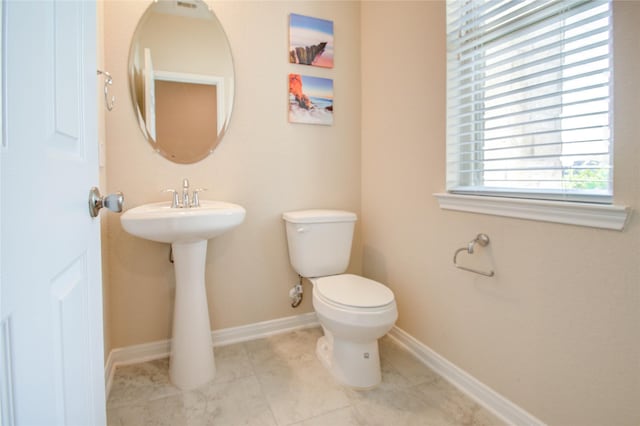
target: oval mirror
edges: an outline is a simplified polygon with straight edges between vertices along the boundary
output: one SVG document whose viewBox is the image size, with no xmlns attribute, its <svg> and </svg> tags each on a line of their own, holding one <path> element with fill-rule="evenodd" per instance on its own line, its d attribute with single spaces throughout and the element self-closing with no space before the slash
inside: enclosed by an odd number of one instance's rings
<svg viewBox="0 0 640 426">
<path fill-rule="evenodd" d="M 160 0 L 151 4 L 141 18 L 134 33 L 129 54 L 129 76 L 131 92 L 135 112 L 144 136 L 155 150 L 171 161 L 179 163 L 192 163 L 202 160 L 212 152 L 220 141 L 228 125 L 233 107 L 234 87 L 234 69 L 230 46 L 221 24 L 207 5 L 199 0 Z"/>
</svg>

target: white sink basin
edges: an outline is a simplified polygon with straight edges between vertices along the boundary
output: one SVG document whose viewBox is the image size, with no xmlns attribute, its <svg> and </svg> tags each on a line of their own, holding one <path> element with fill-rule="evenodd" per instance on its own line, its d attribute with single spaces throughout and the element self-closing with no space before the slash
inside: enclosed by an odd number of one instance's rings
<svg viewBox="0 0 640 426">
<path fill-rule="evenodd" d="M 142 205 L 126 211 L 121 217 L 122 226 L 127 232 L 135 236 L 149 240 L 166 243 L 179 243 L 192 242 L 211 239 L 237 226 L 243 222 L 246 212 L 244 208 L 235 204 L 220 201 L 200 200 L 200 207 L 184 208 L 171 208 L 171 202 L 161 202 Z"/>
<path fill-rule="evenodd" d="M 175 270 L 176 286 L 170 364 L 170 379 L 179 388 L 185 390 L 195 389 L 212 380 L 215 375 L 215 365 L 205 283 L 207 240 L 215 237 L 243 223 L 246 213 L 244 208 L 235 204 L 217 201 L 201 200 L 199 207 L 185 208 L 171 208 L 171 202 L 150 203 L 128 210 L 121 217 L 122 226 L 129 233 L 138 237 L 158 242 L 171 243 Z"/>
</svg>

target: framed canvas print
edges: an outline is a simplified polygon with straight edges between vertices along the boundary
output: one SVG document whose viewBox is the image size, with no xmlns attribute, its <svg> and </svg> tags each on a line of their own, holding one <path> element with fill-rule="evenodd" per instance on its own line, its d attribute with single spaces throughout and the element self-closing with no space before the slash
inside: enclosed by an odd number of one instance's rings
<svg viewBox="0 0 640 426">
<path fill-rule="evenodd" d="M 289 74 L 289 122 L 294 123 L 329 125 L 333 125 L 333 80 L 331 79 L 307 76 L 296 74 Z"/>
<path fill-rule="evenodd" d="M 290 14 L 290 36 L 289 59 L 291 63 L 315 66 L 329 68 L 333 68 L 334 47 L 333 44 L 333 21 L 326 20 L 295 14 Z"/>
</svg>

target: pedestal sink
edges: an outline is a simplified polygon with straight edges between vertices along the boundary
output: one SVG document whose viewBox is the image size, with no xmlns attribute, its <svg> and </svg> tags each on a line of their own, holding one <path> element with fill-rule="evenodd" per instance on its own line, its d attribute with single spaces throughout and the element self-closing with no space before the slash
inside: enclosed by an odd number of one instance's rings
<svg viewBox="0 0 640 426">
<path fill-rule="evenodd" d="M 213 379 L 215 372 L 215 366 L 205 285 L 205 267 L 207 240 L 215 237 L 237 226 L 244 221 L 246 210 L 238 205 L 225 202 L 202 200 L 199 207 L 181 208 L 171 208 L 171 202 L 145 204 L 126 211 L 121 217 L 122 226 L 128 233 L 141 238 L 172 245 L 176 282 L 176 290 L 171 348 L 170 371 L 171 381 L 178 387 L 184 390 L 193 389 Z"/>
</svg>

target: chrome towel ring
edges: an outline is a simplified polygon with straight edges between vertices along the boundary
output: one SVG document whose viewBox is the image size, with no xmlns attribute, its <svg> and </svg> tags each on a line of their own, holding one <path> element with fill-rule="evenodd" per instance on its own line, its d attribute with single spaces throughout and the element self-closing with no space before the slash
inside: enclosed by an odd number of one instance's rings
<svg viewBox="0 0 640 426">
<path fill-rule="evenodd" d="M 485 234 L 481 233 L 476 236 L 477 237 L 468 243 L 467 247 L 462 247 L 455 251 L 453 259 L 454 266 L 459 269 L 489 277 L 493 277 L 495 274 L 493 270 L 486 272 L 462 266 L 457 263 L 457 257 L 460 252 L 465 251 L 470 254 L 474 254 L 474 248 L 476 244 L 481 245 L 479 246 L 484 247 L 488 245 L 490 241 L 489 237 Z"/>
</svg>

